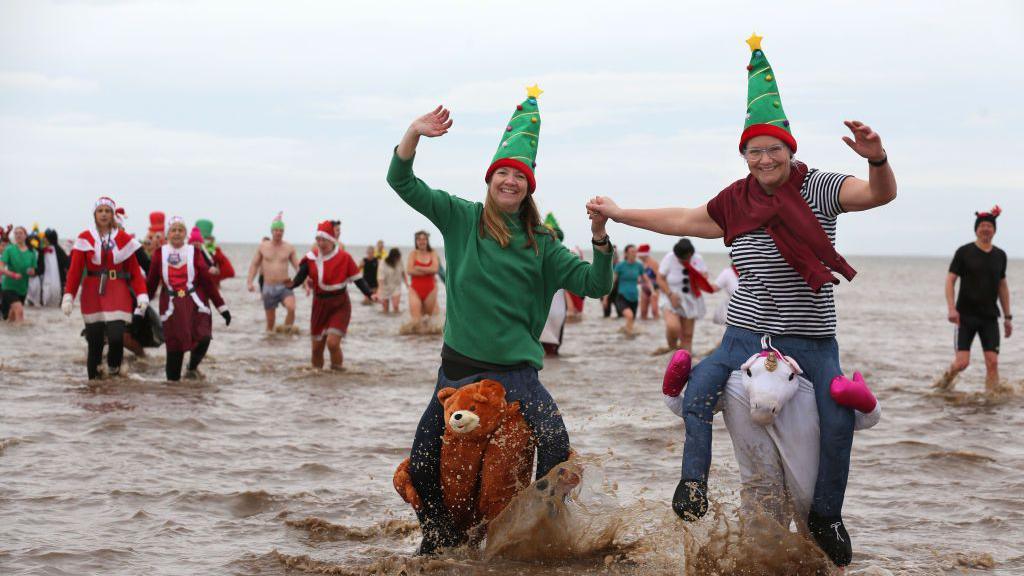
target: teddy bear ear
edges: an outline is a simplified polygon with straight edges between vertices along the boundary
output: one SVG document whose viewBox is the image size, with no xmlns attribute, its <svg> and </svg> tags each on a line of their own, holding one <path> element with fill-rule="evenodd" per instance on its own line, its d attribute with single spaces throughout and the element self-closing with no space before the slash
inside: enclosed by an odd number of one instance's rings
<svg viewBox="0 0 1024 576">
<path fill-rule="evenodd" d="M 438 400 L 443 404 L 446 403 L 444 402 L 458 391 L 454 388 L 450 387 L 445 387 L 438 392 L 437 395 Z"/>
<path fill-rule="evenodd" d="M 504 402 L 505 396 L 505 390 L 501 383 L 494 380 L 480 380 L 479 392 L 484 396 L 497 403 Z"/>
</svg>

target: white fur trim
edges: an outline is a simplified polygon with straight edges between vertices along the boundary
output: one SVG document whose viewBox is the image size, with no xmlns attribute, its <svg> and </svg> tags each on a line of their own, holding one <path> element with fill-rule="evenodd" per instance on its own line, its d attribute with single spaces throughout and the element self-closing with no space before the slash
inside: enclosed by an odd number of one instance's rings
<svg viewBox="0 0 1024 576">
<path fill-rule="evenodd" d="M 881 410 L 880 403 L 876 400 L 876 404 L 875 409 L 871 412 L 866 414 L 855 410 L 855 424 L 854 429 L 857 430 L 868 429 L 874 427 L 880 421 L 881 415 Z"/>
<path fill-rule="evenodd" d="M 103 311 L 89 314 L 83 314 L 83 318 L 86 324 L 98 322 L 122 321 L 129 322 L 132 320 L 132 315 L 130 312 L 116 311 L 110 311 L 102 312 Z"/>
<path fill-rule="evenodd" d="M 683 395 L 681 394 L 677 396 L 669 396 L 663 394 L 663 399 L 666 406 L 672 413 L 681 418 L 683 417 Z"/>
<path fill-rule="evenodd" d="M 84 252 L 92 252 L 91 261 L 97 266 L 102 264 L 102 243 L 100 235 L 98 231 L 90 228 L 89 233 L 92 239 L 91 245 L 88 241 L 81 237 L 76 238 L 75 242 L 72 249 Z M 141 248 L 141 244 L 136 238 L 131 238 L 123 247 L 119 248 L 116 245 L 117 234 L 110 234 L 107 239 L 115 245 L 112 252 L 113 263 L 116 265 L 122 263 L 134 255 L 137 250 Z"/>
<path fill-rule="evenodd" d="M 315 236 L 317 238 L 323 238 L 331 241 L 337 246 L 339 240 L 332 235 L 318 230 Z"/>
<path fill-rule="evenodd" d="M 137 307 L 149 306 L 148 305 L 150 301 L 147 294 L 138 294 L 137 297 Z"/>
<path fill-rule="evenodd" d="M 218 307 L 217 306 L 217 311 L 222 314 L 228 311 L 229 309 L 227 305 L 228 304 L 225 304 Z"/>
<path fill-rule="evenodd" d="M 174 294 L 169 277 L 169 257 L 172 252 L 184 256 L 187 274 L 186 289 L 191 292 L 190 297 L 196 305 L 200 313 L 211 314 L 210 310 L 202 301 L 194 290 L 193 284 L 195 273 L 194 258 L 196 248 L 190 245 L 185 245 L 181 248 L 175 248 L 168 244 L 162 247 L 162 275 L 165 289 L 168 293 L 168 306 L 160 321 L 166 321 L 174 313 Z"/>
<path fill-rule="evenodd" d="M 332 259 L 338 255 L 340 251 L 338 244 L 336 243 L 333 251 L 324 258 L 318 253 L 315 259 L 317 267 L 317 283 L 321 290 L 331 292 L 341 290 L 346 288 L 348 284 L 348 278 L 338 284 L 325 284 L 323 280 L 324 270 L 324 262 Z"/>
</svg>

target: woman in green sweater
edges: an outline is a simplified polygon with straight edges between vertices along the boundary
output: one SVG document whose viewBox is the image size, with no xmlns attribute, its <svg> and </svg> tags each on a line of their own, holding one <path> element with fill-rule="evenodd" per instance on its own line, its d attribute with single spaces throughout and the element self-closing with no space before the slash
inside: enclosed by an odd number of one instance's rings
<svg viewBox="0 0 1024 576">
<path fill-rule="evenodd" d="M 495 379 L 505 386 L 508 402 L 518 401 L 538 444 L 538 478 L 569 457 L 569 438 L 554 400 L 540 382 L 537 373 L 543 366 L 543 348 L 539 340 L 554 293 L 561 288 L 598 299 L 611 289 L 611 258 L 605 218 L 592 215 L 592 231 L 595 248 L 593 265 L 578 259 L 543 226 L 533 196 L 535 185 L 534 169 L 540 121 L 536 98 L 541 91 L 534 86 L 513 114 L 486 175 L 487 190 L 484 203 L 469 201 L 429 187 L 415 176 L 411 167 L 420 136 L 437 137 L 446 133 L 452 124 L 448 110 L 441 107 L 413 121 L 396 149 L 387 176 L 388 183 L 408 205 L 428 218 L 442 232 L 447 268 L 447 317 L 436 388 L 417 427 L 411 457 L 410 474 L 424 507 L 417 512 L 423 533 L 421 555 L 462 543 L 466 536 L 455 531 L 445 510 L 440 485 L 441 437 L 445 428 L 443 408 L 435 394 L 444 387 L 458 388 L 485 378 Z"/>
<path fill-rule="evenodd" d="M 23 305 L 28 291 L 29 278 L 35 275 L 37 263 L 37 253 L 26 244 L 27 234 L 25 227 L 19 226 L 14 230 L 12 243 L 7 246 L 0 257 L 0 276 L 2 280 L 0 284 L 0 298 L 3 308 L 3 316 L 13 323 L 20 324 L 24 319 Z"/>
</svg>

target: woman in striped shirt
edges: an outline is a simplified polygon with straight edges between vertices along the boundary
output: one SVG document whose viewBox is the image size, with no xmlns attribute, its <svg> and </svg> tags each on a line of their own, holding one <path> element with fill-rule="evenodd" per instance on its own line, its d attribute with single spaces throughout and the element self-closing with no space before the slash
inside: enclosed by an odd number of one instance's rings
<svg viewBox="0 0 1024 576">
<path fill-rule="evenodd" d="M 675 512 L 685 519 L 696 519 L 707 511 L 707 479 L 710 466 L 712 417 L 730 373 L 762 348 L 762 336 L 769 335 L 773 346 L 796 359 L 814 385 L 821 429 L 821 446 L 818 475 L 808 525 L 818 544 L 838 566 L 848 565 L 853 551 L 840 515 L 848 477 L 854 419 L 853 410 L 837 405 L 829 393 L 832 378 L 842 375 L 835 335 L 836 321 L 832 284 L 837 283 L 832 270 L 851 280 L 855 272 L 834 249 L 836 217 L 842 213 L 872 209 L 894 200 L 897 186 L 879 135 L 862 122 L 845 121 L 854 138 L 843 138 L 853 151 L 870 162 L 868 180 L 810 169 L 793 158 L 797 147 L 778 101 L 777 87 L 756 36 L 750 40 L 752 53 L 747 121 L 738 146 L 750 173 L 708 202 L 695 208 L 628 209 L 619 207 L 610 198 L 598 197 L 587 204 L 590 212 L 624 224 L 674 236 L 724 238 L 739 273 L 739 286 L 729 305 L 726 331 L 721 346 L 694 368 L 684 395 L 686 435 L 681 479 L 672 501 Z M 766 103 L 759 91 L 766 77 L 774 91 Z M 761 102 L 770 109 L 760 111 Z"/>
</svg>

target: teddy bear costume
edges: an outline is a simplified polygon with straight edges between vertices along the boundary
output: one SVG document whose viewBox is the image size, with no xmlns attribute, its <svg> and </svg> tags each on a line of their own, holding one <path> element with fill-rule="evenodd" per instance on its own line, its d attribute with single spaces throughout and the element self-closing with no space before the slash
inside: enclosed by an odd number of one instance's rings
<svg viewBox="0 0 1024 576">
<path fill-rule="evenodd" d="M 445 505 L 456 528 L 463 532 L 482 522 L 490 522 L 505 508 L 519 490 L 529 484 L 534 456 L 534 439 L 519 409 L 519 402 L 506 402 L 504 386 L 493 380 L 483 380 L 458 389 L 447 387 L 438 392 L 438 400 L 443 403 L 446 423 L 441 454 L 441 484 Z M 400 495 L 417 510 L 422 510 L 422 502 L 413 485 L 409 470 L 410 459 L 406 458 L 399 466 L 394 477 L 394 485 Z"/>
</svg>

